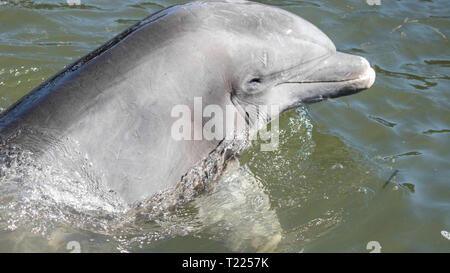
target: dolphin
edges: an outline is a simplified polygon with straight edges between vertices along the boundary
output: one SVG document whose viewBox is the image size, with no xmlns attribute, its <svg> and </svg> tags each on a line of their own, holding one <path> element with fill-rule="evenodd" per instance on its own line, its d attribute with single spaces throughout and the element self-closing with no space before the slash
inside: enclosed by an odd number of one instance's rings
<svg viewBox="0 0 450 273">
<path fill-rule="evenodd" d="M 363 57 L 338 52 L 330 39 L 314 25 L 296 15 L 282 9 L 248 1 L 198 1 L 166 8 L 138 22 L 52 77 L 30 92 L 4 112 L 0 118 L 0 138 L 5 145 L 28 151 L 37 160 L 64 144 L 83 153 L 102 175 L 110 188 L 130 203 L 142 200 L 170 187 L 175 187 L 195 169 L 197 176 L 195 185 L 205 185 L 221 173 L 221 165 L 240 149 L 225 148 L 223 139 L 206 139 L 180 140 L 173 137 L 172 126 L 175 120 L 170 110 L 179 105 L 186 105 L 192 109 L 196 98 L 202 98 L 202 106 L 216 105 L 222 108 L 233 107 L 248 124 L 252 124 L 251 117 L 245 109 L 250 105 L 277 105 L 280 111 L 275 114 L 267 113 L 267 120 L 273 119 L 282 112 L 302 105 L 353 94 L 370 87 L 375 81 L 375 72 Z M 211 168 L 204 159 L 216 155 L 223 156 Z M 177 192 L 178 199 L 188 192 L 183 190 Z M 200 126 L 209 121 L 208 117 L 203 117 Z M 202 128 L 194 125 L 193 134 Z"/>
</svg>

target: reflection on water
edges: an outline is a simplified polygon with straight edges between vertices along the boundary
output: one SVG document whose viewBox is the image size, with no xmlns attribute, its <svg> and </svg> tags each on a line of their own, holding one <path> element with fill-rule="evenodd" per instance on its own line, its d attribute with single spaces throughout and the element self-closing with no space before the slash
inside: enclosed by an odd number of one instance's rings
<svg viewBox="0 0 450 273">
<path fill-rule="evenodd" d="M 3 145 L 0 150 L 0 251 L 55 251 L 68 252 L 67 242 L 78 241 L 82 251 L 128 251 L 139 252 L 192 251 L 205 252 L 228 251 L 279 251 L 298 252 L 327 251 L 368 252 L 366 246 L 369 241 L 379 241 L 383 251 L 450 251 L 450 243 L 440 232 L 450 230 L 449 135 L 450 122 L 449 103 L 449 21 L 447 1 L 382 1 L 380 6 L 370 6 L 359 0 L 335 1 L 295 1 L 265 0 L 260 2 L 281 7 L 297 14 L 314 23 L 334 41 L 338 50 L 365 56 L 377 71 L 377 79 L 373 88 L 358 95 L 327 101 L 283 114 L 280 121 L 280 148 L 272 152 L 260 152 L 258 146 L 262 143 L 256 142 L 240 157 L 240 168 L 223 177 L 216 191 L 187 206 L 159 215 L 133 215 L 133 208 L 104 187 L 101 172 L 68 140 L 61 141 L 38 162 L 33 155 L 16 148 Z M 4 110 L 20 97 L 67 65 L 100 45 L 130 25 L 160 9 L 181 2 L 172 0 L 150 1 L 81 1 L 82 5 L 68 5 L 66 1 L 52 0 L 28 1 L 7 0 L 0 2 L 0 110 Z"/>
</svg>

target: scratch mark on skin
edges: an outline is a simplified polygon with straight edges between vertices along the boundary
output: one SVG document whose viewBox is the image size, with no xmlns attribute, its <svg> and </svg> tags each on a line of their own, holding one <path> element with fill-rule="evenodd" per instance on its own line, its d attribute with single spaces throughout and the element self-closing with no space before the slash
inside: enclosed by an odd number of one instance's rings
<svg viewBox="0 0 450 273">
<path fill-rule="evenodd" d="M 268 63 L 268 56 L 267 52 L 264 52 L 262 56 L 260 57 L 259 58 L 259 59 L 263 65 L 264 68 L 266 68 Z"/>
</svg>

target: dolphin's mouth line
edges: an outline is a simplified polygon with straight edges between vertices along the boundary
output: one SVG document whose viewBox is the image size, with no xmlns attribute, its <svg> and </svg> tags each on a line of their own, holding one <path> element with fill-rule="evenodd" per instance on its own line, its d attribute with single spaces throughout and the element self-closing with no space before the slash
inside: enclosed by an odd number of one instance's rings
<svg viewBox="0 0 450 273">
<path fill-rule="evenodd" d="M 294 75 L 281 81 L 276 85 L 289 84 L 336 84 L 338 88 L 344 88 L 348 87 L 365 89 L 370 87 L 373 83 L 375 78 L 375 72 L 368 62 L 363 58 L 339 52 L 336 53 L 323 59 L 315 63 L 311 70 L 306 73 L 301 70 Z"/>
<path fill-rule="evenodd" d="M 302 84 L 319 83 L 336 83 L 349 82 L 359 80 L 359 78 L 355 78 L 357 79 L 342 80 L 324 81 L 291 81 L 278 83 L 278 84 L 274 86 L 276 86 L 284 84 Z"/>
<path fill-rule="evenodd" d="M 364 79 L 360 78 L 353 78 L 355 79 L 342 80 L 324 81 L 291 81 L 279 83 L 276 86 L 284 84 L 306 84 L 323 83 L 349 83 L 359 81 Z"/>
<path fill-rule="evenodd" d="M 350 84 L 359 82 L 363 82 L 367 80 L 369 80 L 372 84 L 375 76 L 374 70 L 370 67 L 368 69 L 363 72 L 357 77 L 349 79 L 337 80 L 309 80 L 293 81 L 289 81 L 278 83 L 276 86 L 284 84 L 316 84 L 325 83 L 323 84 L 330 83 L 346 83 Z"/>
</svg>

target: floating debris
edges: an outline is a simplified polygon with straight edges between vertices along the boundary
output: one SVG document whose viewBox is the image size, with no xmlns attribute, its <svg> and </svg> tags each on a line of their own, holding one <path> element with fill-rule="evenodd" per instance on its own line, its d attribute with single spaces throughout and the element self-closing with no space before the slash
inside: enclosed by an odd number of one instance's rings
<svg viewBox="0 0 450 273">
<path fill-rule="evenodd" d="M 385 183 L 382 188 L 384 189 L 397 174 L 399 171 L 400 170 L 395 170 L 393 173 Z"/>
<path fill-rule="evenodd" d="M 402 183 L 402 187 L 403 186 L 407 188 L 413 193 L 415 192 L 415 185 L 410 183 Z"/>
<path fill-rule="evenodd" d="M 435 130 L 431 129 L 423 132 L 422 133 L 427 135 L 431 134 L 442 133 L 450 133 L 450 129 Z"/>
<path fill-rule="evenodd" d="M 419 20 L 409 20 L 408 16 L 407 18 L 404 19 L 403 23 L 399 25 L 392 29 L 391 33 L 393 33 L 406 25 L 406 24 L 411 23 L 419 24 L 424 26 L 432 30 L 438 34 L 447 42 L 448 42 L 448 39 L 445 34 L 441 32 L 438 28 L 422 23 L 419 23 Z M 400 32 L 402 37 L 406 37 L 406 33 L 403 31 Z"/>
</svg>

